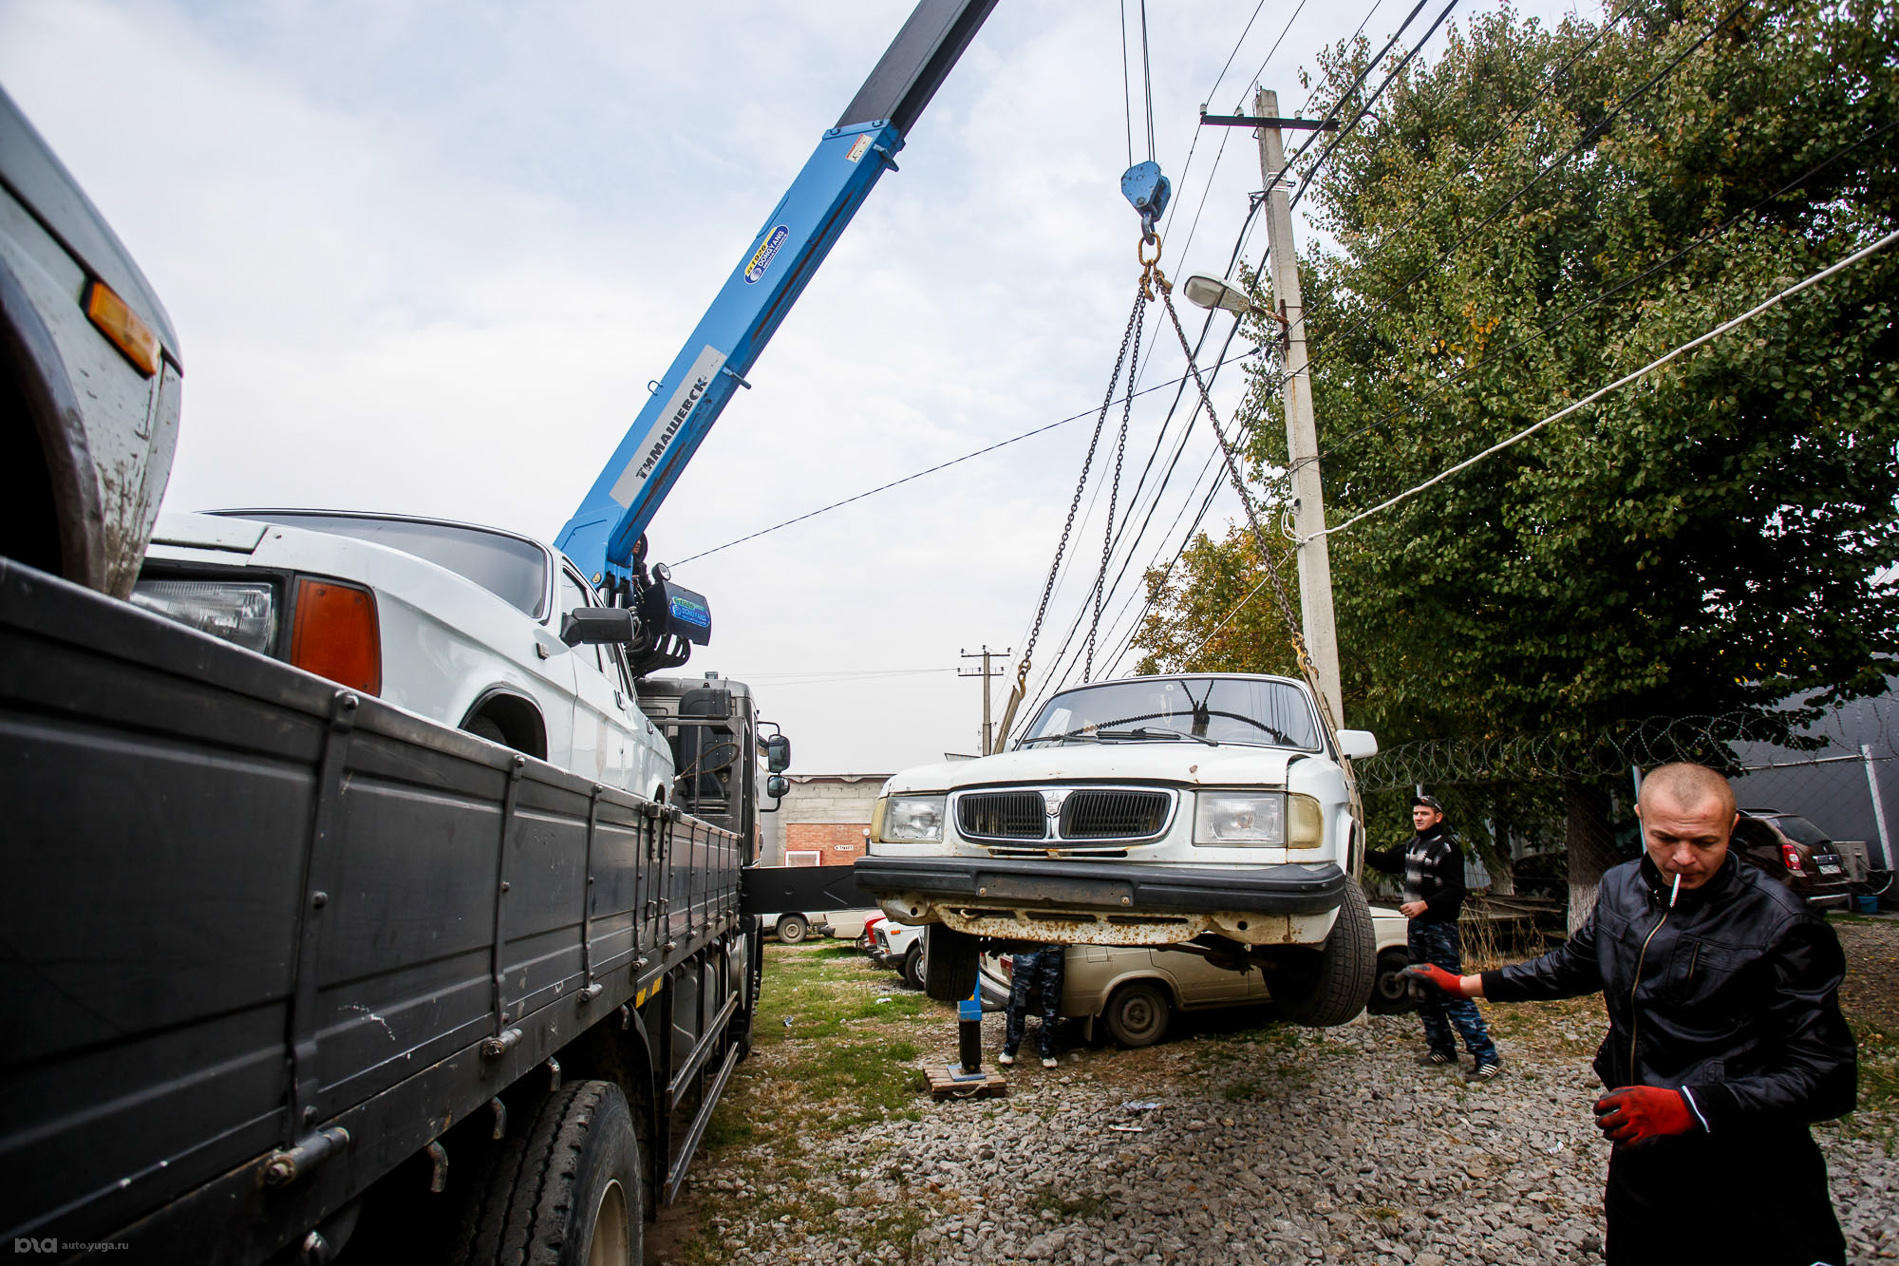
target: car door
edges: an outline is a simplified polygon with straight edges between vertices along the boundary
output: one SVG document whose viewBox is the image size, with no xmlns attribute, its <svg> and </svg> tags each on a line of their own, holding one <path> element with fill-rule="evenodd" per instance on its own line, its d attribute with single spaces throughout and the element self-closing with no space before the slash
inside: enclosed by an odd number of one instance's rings
<svg viewBox="0 0 1899 1266">
<path fill-rule="evenodd" d="M 574 719 L 572 770 L 602 783 L 635 791 L 651 791 L 631 785 L 631 728 L 636 710 L 623 686 L 616 663 L 608 657 L 609 648 L 585 643 L 567 648 L 574 668 L 576 705 Z M 561 614 L 577 608 L 599 606 L 591 590 L 570 567 L 562 567 L 557 584 L 558 604 L 554 622 L 557 629 Z"/>
</svg>

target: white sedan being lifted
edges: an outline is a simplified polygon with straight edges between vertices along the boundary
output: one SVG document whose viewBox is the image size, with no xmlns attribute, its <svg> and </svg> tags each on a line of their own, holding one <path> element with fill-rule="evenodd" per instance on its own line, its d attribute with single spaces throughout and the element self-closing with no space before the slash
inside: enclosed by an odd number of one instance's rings
<svg viewBox="0 0 1899 1266">
<path fill-rule="evenodd" d="M 894 918 L 928 925 L 925 978 L 930 994 L 943 1000 L 970 996 L 980 939 L 1159 946 L 1198 940 L 1233 967 L 1257 963 L 1287 1018 L 1313 1025 L 1340 1024 L 1361 1010 L 1372 986 L 1376 955 L 1371 914 L 1356 877 L 1362 851 L 1348 761 L 1377 751 L 1369 732 L 1340 730 L 1336 747 L 1323 730 L 1308 686 L 1288 678 L 1236 674 L 1187 674 L 1115 680 L 1063 691 L 1046 702 L 1010 753 L 910 769 L 890 779 L 874 811 L 869 855 L 855 864 L 856 881 Z"/>
<path fill-rule="evenodd" d="M 404 516 L 299 509 L 161 515 L 132 601 L 233 642 L 601 782 L 657 799 L 671 800 L 674 761 L 668 743 L 638 704 L 624 648 L 632 627 L 628 612 L 607 609 L 569 561 L 545 544 L 497 529 Z"/>
</svg>

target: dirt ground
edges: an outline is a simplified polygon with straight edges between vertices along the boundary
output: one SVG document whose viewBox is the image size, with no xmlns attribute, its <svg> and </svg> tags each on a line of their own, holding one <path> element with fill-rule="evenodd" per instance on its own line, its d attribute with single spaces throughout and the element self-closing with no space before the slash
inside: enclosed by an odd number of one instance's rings
<svg viewBox="0 0 1899 1266">
<path fill-rule="evenodd" d="M 718 1260 L 723 1253 L 705 1229 L 709 1213 L 704 1188 L 742 1179 L 739 1152 L 770 1143 L 767 1135 L 798 1132 L 794 1066 L 837 1044 L 833 1039 L 779 1042 L 780 1025 L 789 1039 L 794 1018 L 802 1031 L 815 1004 L 798 990 L 796 968 L 821 950 L 798 946 L 769 953 L 766 984 L 771 1010 L 783 1004 L 797 1016 L 773 1020 L 767 1043 L 748 1060 L 728 1105 L 756 1123 L 750 1143 L 730 1150 L 715 1143 L 695 1160 L 688 1195 L 647 1228 L 646 1263 Z M 1849 968 L 1841 995 L 1843 1009 L 1858 1035 L 1862 1052 L 1862 1108 L 1894 1102 L 1899 1044 L 1899 915 L 1832 917 Z M 1210 1013 L 1185 1025 L 1181 1037 L 1146 1050 L 1126 1051 L 1109 1044 L 1081 1050 L 1064 1067 L 1064 1076 L 1087 1081 L 1098 1079 L 1117 1096 L 1142 1095 L 1183 1075 L 1182 1059 L 1190 1062 L 1204 1044 L 1187 1040 L 1197 1034 L 1212 1038 L 1259 1023 L 1237 1013 Z M 1492 1030 L 1515 1051 L 1585 1065 L 1599 1033 L 1599 1002 L 1582 999 L 1493 1010 Z M 913 994 L 918 1013 L 882 1025 L 887 1034 L 912 1037 L 926 1047 L 952 1036 L 935 1006 Z M 854 989 L 885 1004 L 906 994 L 888 974 L 852 959 L 828 969 L 851 977 Z M 854 1130 L 833 1126 L 822 1134 L 851 1136 Z M 774 1104 L 774 1111 L 757 1112 L 756 1097 Z M 901 1261 L 905 1251 L 892 1245 L 889 1250 Z"/>
</svg>

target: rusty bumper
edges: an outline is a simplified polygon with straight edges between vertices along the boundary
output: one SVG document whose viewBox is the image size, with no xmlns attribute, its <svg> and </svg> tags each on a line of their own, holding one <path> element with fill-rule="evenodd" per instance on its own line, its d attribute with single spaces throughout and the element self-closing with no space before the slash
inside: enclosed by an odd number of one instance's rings
<svg viewBox="0 0 1899 1266">
<path fill-rule="evenodd" d="M 1204 869 L 1064 860 L 950 857 L 914 858 L 868 857 L 853 863 L 856 885 L 881 900 L 901 893 L 918 894 L 936 903 L 1125 914 L 1129 913 L 1182 914 L 1236 910 L 1272 915 L 1312 915 L 1328 913 L 1341 905 L 1349 879 L 1336 865 L 1281 864 L 1246 870 Z"/>
</svg>

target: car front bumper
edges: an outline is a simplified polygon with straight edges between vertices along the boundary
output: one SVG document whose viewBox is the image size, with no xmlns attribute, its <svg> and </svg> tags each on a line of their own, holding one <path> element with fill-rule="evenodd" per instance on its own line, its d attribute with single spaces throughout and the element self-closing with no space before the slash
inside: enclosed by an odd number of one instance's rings
<svg viewBox="0 0 1899 1266">
<path fill-rule="evenodd" d="M 1193 868 L 1067 860 L 961 857 L 868 857 L 854 863 L 854 880 L 892 916 L 910 922 L 938 922 L 975 935 L 1081 944 L 1168 945 L 1209 932 L 1251 945 L 1318 945 L 1324 942 L 1350 880 L 1335 864 L 1274 864 L 1246 870 Z"/>
</svg>

